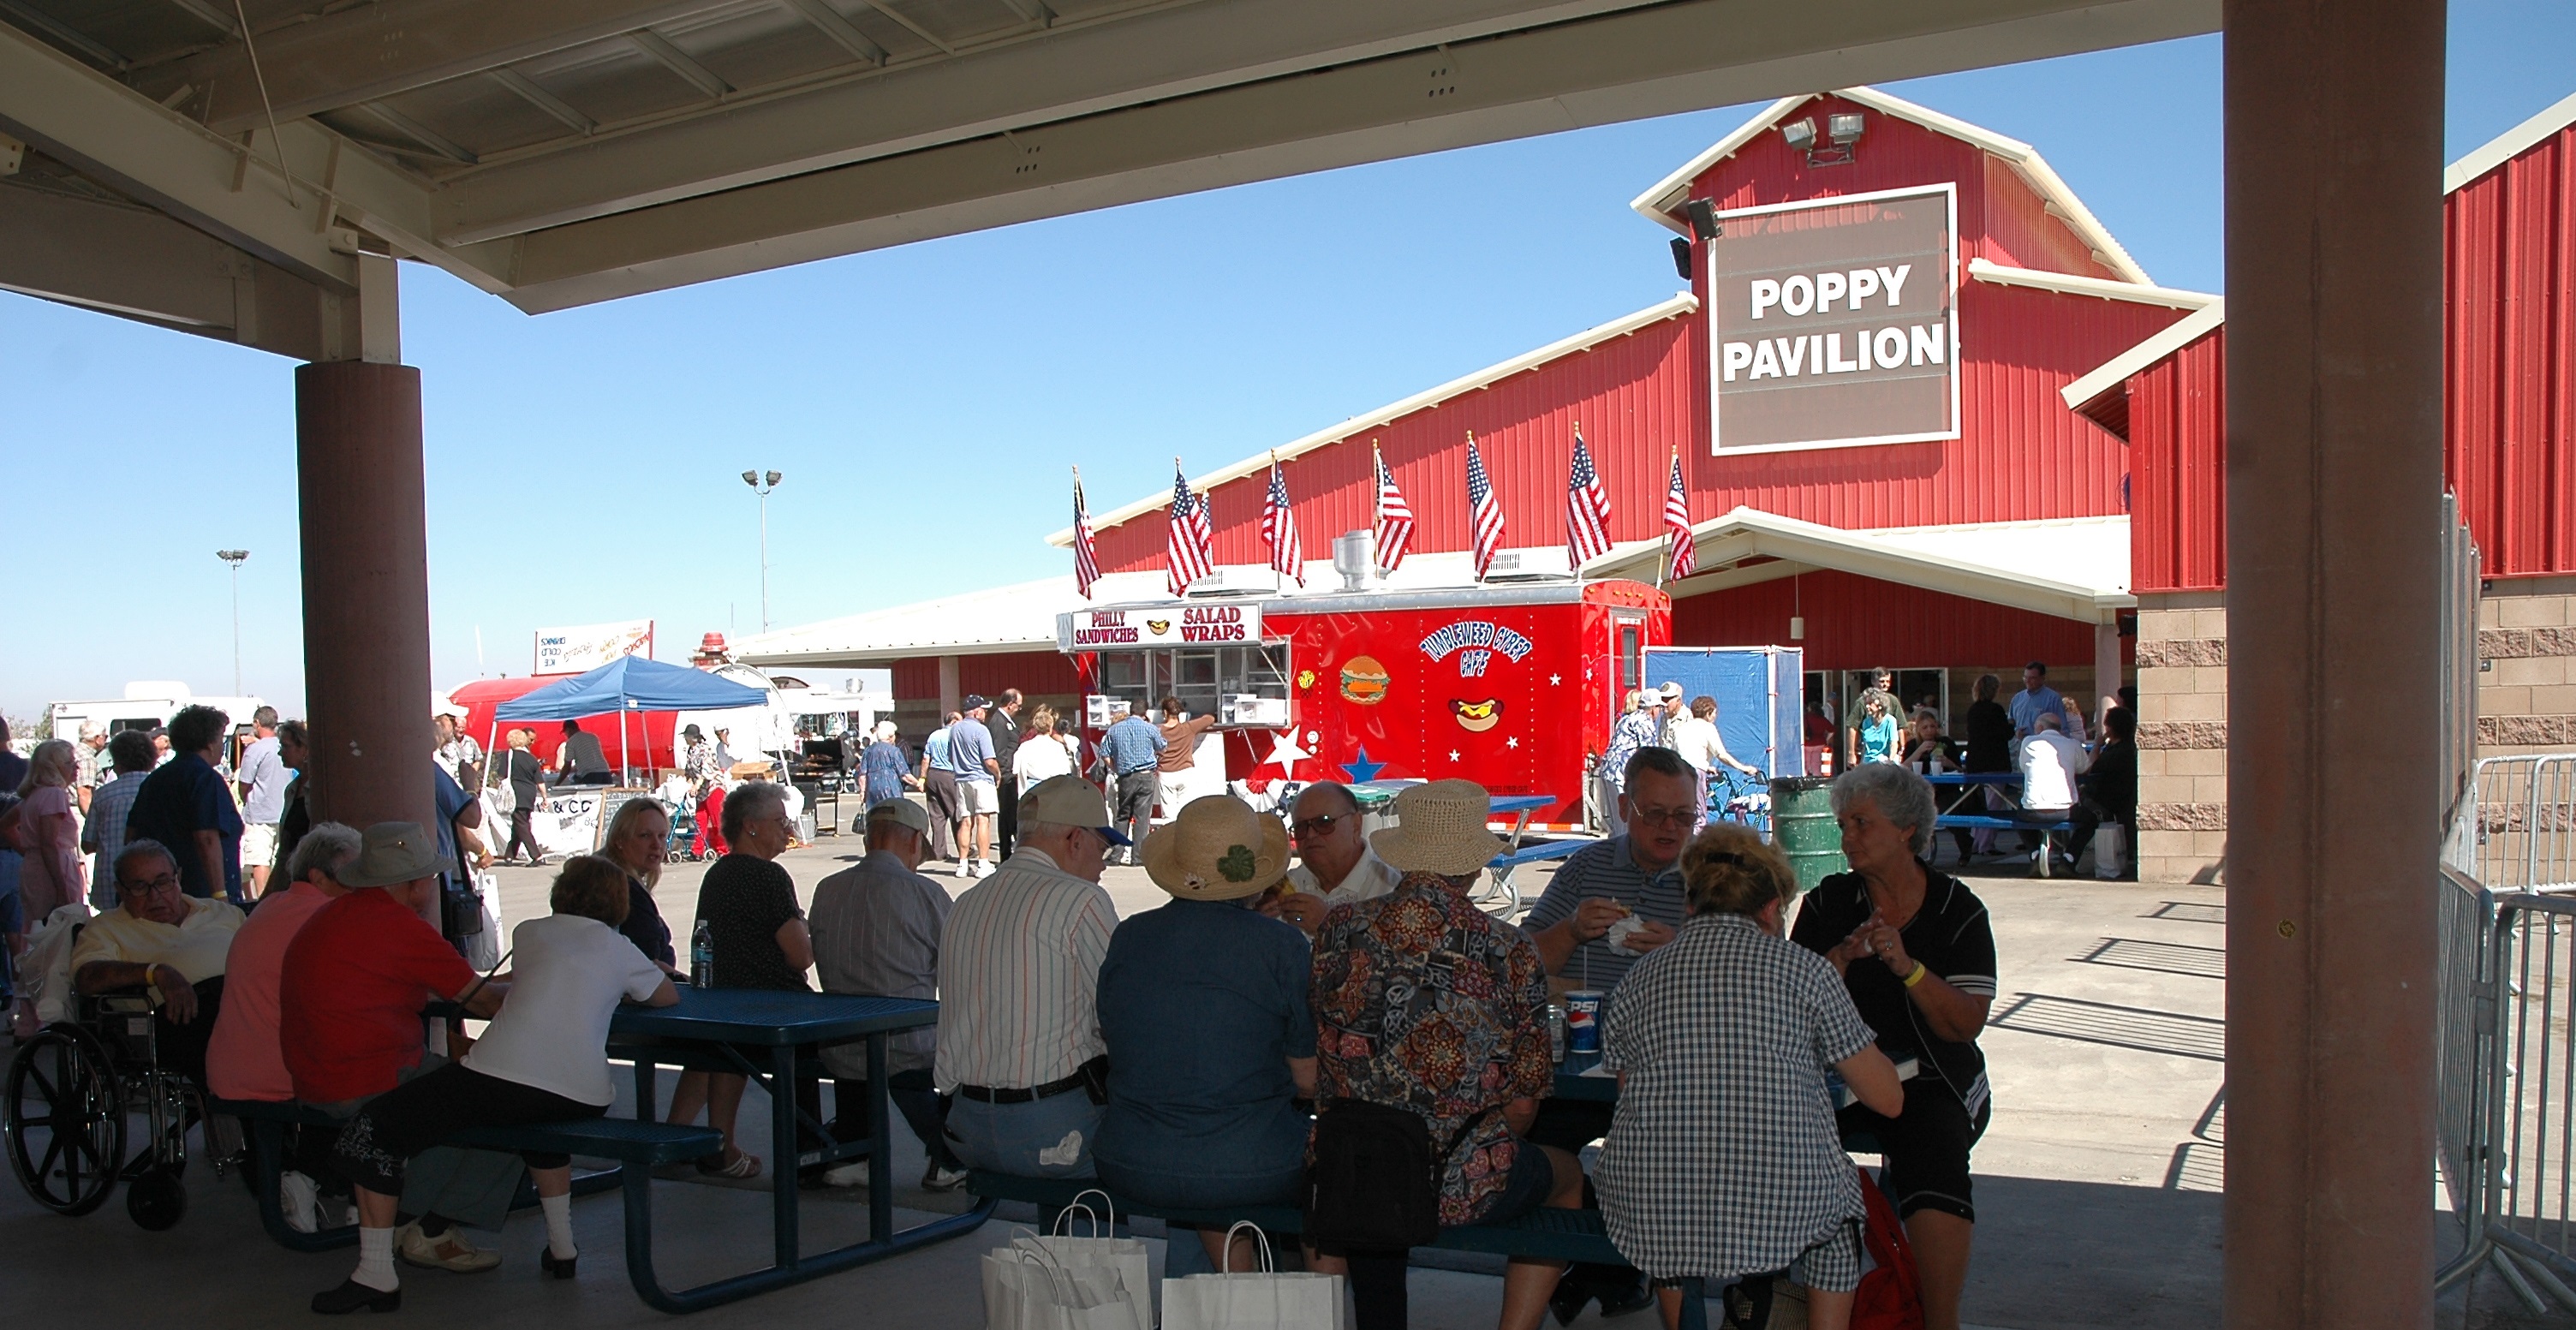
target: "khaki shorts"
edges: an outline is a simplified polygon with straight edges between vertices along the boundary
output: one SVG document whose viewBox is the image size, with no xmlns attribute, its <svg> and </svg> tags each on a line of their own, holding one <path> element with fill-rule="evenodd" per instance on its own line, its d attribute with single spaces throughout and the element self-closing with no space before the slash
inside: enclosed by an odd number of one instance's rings
<svg viewBox="0 0 2576 1330">
<path fill-rule="evenodd" d="M 960 796 L 960 813 L 968 816 L 997 814 L 999 809 L 997 785 L 991 780 L 971 781 L 960 779 L 958 783 Z"/>
<path fill-rule="evenodd" d="M 242 868 L 269 867 L 274 865 L 278 841 L 277 825 L 245 822 L 239 842 L 239 861 Z"/>
</svg>

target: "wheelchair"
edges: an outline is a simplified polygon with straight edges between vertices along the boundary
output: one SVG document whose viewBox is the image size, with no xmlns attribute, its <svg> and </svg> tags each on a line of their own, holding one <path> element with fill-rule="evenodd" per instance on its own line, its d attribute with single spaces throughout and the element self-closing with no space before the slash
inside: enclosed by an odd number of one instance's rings
<svg viewBox="0 0 2576 1330">
<path fill-rule="evenodd" d="M 74 1019 L 53 1022 L 19 1047 L 9 1067 L 0 1108 L 0 1143 L 21 1186 L 39 1205 L 65 1216 L 83 1216 L 101 1207 L 120 1181 L 126 1182 L 126 1212 L 144 1230 L 163 1231 L 179 1223 L 188 1205 L 182 1177 L 188 1162 L 188 1129 L 192 1122 L 212 1122 L 203 1090 L 181 1073 L 159 1065 L 152 1001 L 137 989 L 77 996 Z M 144 1135 L 131 1157 L 127 1153 L 138 1115 Z"/>
</svg>

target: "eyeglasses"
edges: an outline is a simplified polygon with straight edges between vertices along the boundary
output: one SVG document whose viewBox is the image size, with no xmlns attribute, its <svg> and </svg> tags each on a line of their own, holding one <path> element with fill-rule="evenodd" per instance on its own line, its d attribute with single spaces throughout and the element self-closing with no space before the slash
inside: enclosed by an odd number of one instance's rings
<svg viewBox="0 0 2576 1330">
<path fill-rule="evenodd" d="M 1670 826 L 1686 826 L 1695 822 L 1698 815 L 1696 810 L 1687 806 L 1667 809 L 1655 808 L 1637 808 L 1629 818 L 1630 823 Z"/>
<path fill-rule="evenodd" d="M 166 872 L 153 878 L 139 882 L 132 879 L 118 878 L 119 888 L 127 894 L 138 896 L 161 894 L 174 894 L 180 890 L 180 879 L 173 873 Z"/>
<path fill-rule="evenodd" d="M 1336 825 L 1353 815 L 1322 815 L 1293 822 L 1289 828 L 1292 836 L 1298 839 L 1305 839 L 1329 833 Z"/>
</svg>

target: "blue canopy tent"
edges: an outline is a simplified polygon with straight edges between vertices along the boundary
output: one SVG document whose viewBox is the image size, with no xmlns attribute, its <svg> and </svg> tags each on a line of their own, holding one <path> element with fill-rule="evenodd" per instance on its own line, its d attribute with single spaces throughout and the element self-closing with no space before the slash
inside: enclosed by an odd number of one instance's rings
<svg viewBox="0 0 2576 1330">
<path fill-rule="evenodd" d="M 728 680 L 702 670 L 629 655 L 582 674 L 542 687 L 500 704 L 493 715 L 499 720 L 567 720 L 616 711 L 620 716 L 620 778 L 627 777 L 625 714 L 630 711 L 726 710 L 767 705 L 769 696 L 762 690 Z"/>
</svg>

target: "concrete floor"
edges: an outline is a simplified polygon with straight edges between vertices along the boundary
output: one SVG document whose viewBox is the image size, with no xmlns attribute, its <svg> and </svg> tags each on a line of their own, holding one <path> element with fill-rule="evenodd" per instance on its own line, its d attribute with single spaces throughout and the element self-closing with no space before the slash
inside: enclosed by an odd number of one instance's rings
<svg viewBox="0 0 2576 1330">
<path fill-rule="evenodd" d="M 2220 1190 L 2224 1176 L 2222 891 L 2010 876 L 1974 880 L 1996 923 L 2003 984 L 1984 1046 L 1993 1068 L 1997 1113 L 1975 1156 L 1981 1222 L 1965 1315 L 1973 1325 L 2020 1330 L 2105 1326 L 2134 1330 L 2214 1326 L 2220 1319 Z M 263 1238 L 244 1187 L 192 1170 L 190 1215 L 175 1231 L 152 1235 L 134 1228 L 116 1203 L 84 1219 L 61 1220 L 0 1183 L 0 1265 L 16 1306 L 82 1305 L 121 1313 L 184 1314 L 195 1327 L 245 1326 L 304 1316 L 304 1299 L 346 1275 L 350 1255 L 294 1256 Z M 624 1280 L 618 1203 L 606 1194 L 575 1206 L 586 1260 L 570 1286 L 537 1277 L 542 1225 L 530 1212 L 492 1241 L 507 1257 L 500 1271 L 475 1277 L 407 1270 L 405 1318 L 439 1324 L 546 1327 L 627 1325 L 663 1319 L 637 1302 Z M 691 1323 L 713 1327 L 852 1317 L 943 1330 L 982 1325 L 977 1257 L 1007 1236 L 1005 1221 L 943 1246 L 698 1315 Z M 692 1282 L 765 1259 L 767 1179 L 750 1184 L 657 1181 L 665 1279 Z M 1422 1330 L 1483 1330 L 1499 1310 L 1499 1280 L 1471 1270 L 1417 1269 L 1413 1323 Z M 863 1192 L 811 1194 L 804 1204 L 809 1251 L 864 1235 Z M 920 1193 L 921 1148 L 897 1127 L 898 1204 L 911 1212 L 962 1209 L 961 1198 Z M 857 854 L 852 838 L 828 838 L 782 859 L 804 893 Z M 671 865 L 655 896 L 684 938 L 702 865 Z M 501 869 L 506 914 L 514 921 L 542 912 L 548 872 Z M 1164 899 L 1140 870 L 1120 868 L 1105 883 L 1123 916 Z M 2491 1278 L 2477 1295 L 2473 1324 L 2523 1324 Z M 763 1101 L 754 1093 L 743 1112 L 748 1148 L 769 1158 Z M 933 871 L 955 893 L 971 883 Z M 2459 1324 L 2456 1293 L 2442 1322 Z M 1545 874 L 1523 883 L 1533 900 Z"/>
</svg>

